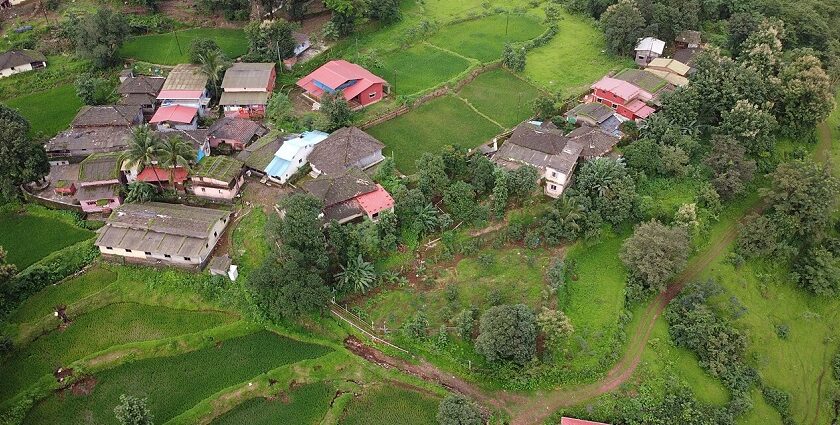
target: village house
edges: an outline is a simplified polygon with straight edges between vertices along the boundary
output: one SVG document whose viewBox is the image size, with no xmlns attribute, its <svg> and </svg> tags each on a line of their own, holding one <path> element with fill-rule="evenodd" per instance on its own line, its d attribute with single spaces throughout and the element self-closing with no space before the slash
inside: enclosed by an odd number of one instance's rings
<svg viewBox="0 0 840 425">
<path fill-rule="evenodd" d="M 687 65 L 674 59 L 662 58 L 657 58 L 650 62 L 644 70 L 665 80 L 669 83 L 677 87 L 683 87 L 689 84 L 687 76 L 692 68 Z"/>
<path fill-rule="evenodd" d="M 177 105 L 163 106 L 158 109 L 148 123 L 153 125 L 157 131 L 164 132 L 175 130 L 196 130 L 198 126 L 198 110 L 194 107 Z"/>
<path fill-rule="evenodd" d="M 208 130 L 208 134 L 210 146 L 214 149 L 228 149 L 234 151 L 240 151 L 269 132 L 265 127 L 258 123 L 247 119 L 230 117 L 222 117 L 211 125 Z"/>
<path fill-rule="evenodd" d="M 189 191 L 197 196 L 216 200 L 231 201 L 236 197 L 244 184 L 243 163 L 236 159 L 225 156 L 211 156 L 205 158 L 191 170 L 189 179 L 190 183 Z"/>
<path fill-rule="evenodd" d="M 324 206 L 321 218 L 325 226 L 334 220 L 341 224 L 362 218 L 366 218 L 374 221 L 378 220 L 382 212 L 393 211 L 394 201 L 388 192 L 380 185 L 373 182 L 371 178 L 358 168 L 353 168 L 343 174 L 326 176 L 306 182 L 303 186 L 304 190 L 323 202 Z"/>
<path fill-rule="evenodd" d="M 193 162 L 197 163 L 207 156 L 211 155 L 211 149 L 209 141 L 209 130 L 205 129 L 185 130 L 176 130 L 161 132 L 159 132 L 158 136 L 165 139 L 170 139 L 174 137 L 179 137 L 191 145 L 196 152 L 196 156 Z"/>
<path fill-rule="evenodd" d="M 143 116 L 141 108 L 135 105 L 111 105 L 107 106 L 84 106 L 72 121 L 70 129 L 60 133 L 45 144 L 45 149 L 52 165 L 63 164 L 70 162 L 77 162 L 92 154 L 123 151 L 129 146 L 131 135 L 131 127 L 143 123 Z"/>
<path fill-rule="evenodd" d="M 573 124 L 583 124 L 600 127 L 605 132 L 616 136 L 620 136 L 619 125 L 627 119 L 617 114 L 612 108 L 602 103 L 594 102 L 590 103 L 583 103 L 579 104 L 564 114 L 568 121 Z"/>
<path fill-rule="evenodd" d="M 200 65 L 190 64 L 179 64 L 172 69 L 168 75 L 157 97 L 161 107 L 177 105 L 194 108 L 198 116 L 205 116 L 207 112 L 210 99 L 209 91 L 207 89 L 208 79 L 200 70 Z"/>
<path fill-rule="evenodd" d="M 269 98 L 275 87 L 276 73 L 274 63 L 236 63 L 226 70 L 222 85 L 223 91 L 219 103 L 223 109 L 225 117 L 236 117 L 248 119 L 265 117 L 265 109 Z"/>
<path fill-rule="evenodd" d="M 675 41 L 675 45 L 677 49 L 694 49 L 700 47 L 701 41 L 701 32 L 697 31 L 690 30 L 686 30 L 681 32 L 676 36 Z"/>
<path fill-rule="evenodd" d="M 269 164 L 264 169 L 265 175 L 272 180 L 284 185 L 293 176 L 308 162 L 308 158 L 315 147 L 329 137 L 329 134 L 319 131 L 308 131 L 296 136 L 289 137 L 283 140 L 282 145 L 278 148 Z"/>
<path fill-rule="evenodd" d="M 113 153 L 100 153 L 89 156 L 80 163 L 79 167 L 78 188 L 75 195 L 84 213 L 107 213 L 122 204 L 120 192 L 123 182 L 121 171 L 121 153 L 115 152 Z"/>
<path fill-rule="evenodd" d="M 301 79 L 296 84 L 305 91 L 304 97 L 315 103 L 316 110 L 320 105 L 318 103 L 324 93 L 334 93 L 340 91 L 353 110 L 357 110 L 382 100 L 386 89 L 386 81 L 360 66 L 344 60 L 332 60 Z"/>
<path fill-rule="evenodd" d="M 248 172 L 255 172 L 260 175 L 265 175 L 265 170 L 274 159 L 276 153 L 283 144 L 286 138 L 299 137 L 296 135 L 290 136 L 283 136 L 272 138 L 263 138 L 255 142 L 236 154 L 236 159 L 242 161 Z"/>
<path fill-rule="evenodd" d="M 545 179 L 544 194 L 557 199 L 569 185 L 579 159 L 587 160 L 606 155 L 617 145 L 619 138 L 601 131 L 598 127 L 582 126 L 566 135 L 551 122 L 528 121 L 516 127 L 508 140 L 503 143 L 492 159 L 495 164 L 510 170 L 514 170 L 524 165 L 531 165 L 539 170 L 541 179 Z"/>
<path fill-rule="evenodd" d="M 117 90 L 120 95 L 119 105 L 140 106 L 145 117 L 150 118 L 156 110 L 159 104 L 157 98 L 165 82 L 165 78 L 161 77 L 143 76 L 134 76 L 132 72 L 128 75 L 120 77 L 121 82 Z"/>
<path fill-rule="evenodd" d="M 163 188 L 179 191 L 185 191 L 185 187 L 189 173 L 187 169 L 183 167 L 168 167 L 152 165 L 143 168 L 137 175 L 136 180 L 154 185 Z M 172 183 L 174 184 L 174 188 L 171 187 L 170 178 L 172 178 Z"/>
<path fill-rule="evenodd" d="M 11 50 L 0 54 L 0 78 L 7 77 L 16 74 L 44 68 L 47 66 L 46 57 L 41 53 L 31 50 Z"/>
<path fill-rule="evenodd" d="M 228 211 L 154 202 L 138 204 L 124 204 L 113 211 L 106 222 L 105 226 L 98 230 L 96 245 L 105 258 L 120 258 L 126 262 L 131 262 L 173 265 L 196 268 L 202 268 L 229 223 L 231 213 Z"/>
<path fill-rule="evenodd" d="M 560 425 L 611 425 L 604 423 L 591 421 L 572 418 L 566 417 L 562 417 L 561 420 Z"/>
<path fill-rule="evenodd" d="M 367 169 L 385 159 L 381 151 L 385 145 L 381 142 L 360 129 L 356 127 L 344 127 L 334 132 L 314 148 L 309 156 L 309 160 L 312 170 L 310 174 L 314 177 L 324 174 L 331 175 L 341 174 L 352 168 Z"/>
<path fill-rule="evenodd" d="M 654 96 L 649 92 L 629 82 L 613 77 L 604 77 L 591 86 L 592 93 L 586 96 L 586 103 L 596 102 L 603 104 L 615 110 L 618 114 L 627 119 L 637 121 L 645 119 L 655 112 L 654 108 L 649 106 L 647 102 L 652 101 Z"/>
<path fill-rule="evenodd" d="M 665 46 L 665 42 L 653 37 L 646 37 L 639 40 L 635 48 L 635 62 L 640 66 L 644 67 L 654 59 L 662 56 Z"/>
</svg>

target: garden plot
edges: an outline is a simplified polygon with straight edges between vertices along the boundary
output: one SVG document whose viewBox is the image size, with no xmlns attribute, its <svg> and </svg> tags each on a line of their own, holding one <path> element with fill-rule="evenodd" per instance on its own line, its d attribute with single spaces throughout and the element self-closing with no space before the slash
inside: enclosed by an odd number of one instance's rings
<svg viewBox="0 0 840 425">
<path fill-rule="evenodd" d="M 0 212 L 0 244 L 8 253 L 6 261 L 17 266 L 20 271 L 50 254 L 63 248 L 93 237 L 94 233 L 71 224 L 72 216 L 65 215 L 38 207 L 32 207 L 24 212 L 11 211 L 5 212 Z"/>
<path fill-rule="evenodd" d="M 41 135 L 46 138 L 51 138 L 61 131 L 67 128 L 83 105 L 77 95 L 73 84 L 63 84 L 50 89 L 13 98 L 5 102 L 8 107 L 18 110 L 29 122 L 31 127 L 30 135 L 35 136 Z M 44 102 L 44 99 L 49 99 L 49 102 Z"/>
<path fill-rule="evenodd" d="M 381 59 L 381 66 L 373 71 L 390 82 L 393 92 L 399 95 L 409 95 L 421 92 L 435 87 L 465 71 L 471 65 L 468 60 L 426 44 L 418 44 L 406 50 L 400 50 L 389 54 Z"/>
<path fill-rule="evenodd" d="M 325 354 L 331 350 L 321 346 L 299 342 L 264 330 L 250 335 L 222 341 L 214 346 L 175 356 L 141 360 L 96 374 L 75 387 L 53 395 L 34 406 L 25 419 L 23 423 L 36 424 L 52 424 L 59 418 L 66 423 L 111 423 L 113 419 L 113 409 L 119 402 L 119 395 L 126 394 L 148 398 L 148 405 L 157 423 L 164 423 L 217 392 L 236 384 L 240 384 L 278 367 Z"/>
<path fill-rule="evenodd" d="M 496 14 L 443 27 L 429 39 L 430 43 L 457 53 L 465 57 L 476 59 L 484 63 L 493 62 L 500 59 L 505 43 L 510 42 L 520 42 L 538 38 L 547 28 L 539 22 L 536 17 L 524 14 Z"/>
<path fill-rule="evenodd" d="M 405 389 L 390 385 L 371 388 L 364 394 L 352 400 L 348 406 L 343 417 L 339 423 L 343 425 L 389 425 L 393 424 L 410 425 L 432 425 L 437 424 L 435 417 L 440 399 L 434 396 Z"/>
<path fill-rule="evenodd" d="M 500 126 L 494 123 L 472 109 L 462 100 L 452 96 L 445 96 L 426 103 L 408 113 L 366 130 L 369 133 L 386 145 L 385 154 L 394 157 L 398 169 L 405 174 L 413 174 L 416 170 L 415 161 L 425 152 L 438 152 L 444 145 L 460 145 L 467 148 L 474 148 L 489 141 L 504 129 Z"/>
<path fill-rule="evenodd" d="M 53 315 L 55 306 L 62 305 L 67 305 L 97 293 L 114 282 L 117 278 L 117 273 L 102 267 L 93 267 L 83 274 L 59 284 L 46 287 L 23 302 L 8 318 L 9 323 L 20 324 L 36 321 Z"/>
<path fill-rule="evenodd" d="M 533 116 L 532 100 L 539 96 L 540 92 L 537 88 L 503 69 L 496 69 L 481 74 L 475 80 L 463 87 L 458 96 L 465 99 L 478 110 L 506 128 L 513 128 L 521 122 Z"/>
<path fill-rule="evenodd" d="M 206 38 L 214 40 L 228 57 L 234 59 L 248 52 L 248 43 L 243 31 L 238 29 L 210 28 L 194 28 L 170 33 L 146 35 L 134 37 L 126 41 L 120 50 L 120 56 L 141 61 L 164 65 L 175 65 L 189 62 L 189 50 L 193 39 Z"/>
<path fill-rule="evenodd" d="M 211 425 L 237 425 L 241 424 L 258 425 L 292 424 L 301 425 L 316 425 L 320 423 L 332 401 L 335 391 L 330 385 L 323 383 L 307 384 L 289 392 L 284 392 L 277 396 L 270 399 L 260 397 L 246 401 L 227 413 L 213 421 Z"/>
</svg>

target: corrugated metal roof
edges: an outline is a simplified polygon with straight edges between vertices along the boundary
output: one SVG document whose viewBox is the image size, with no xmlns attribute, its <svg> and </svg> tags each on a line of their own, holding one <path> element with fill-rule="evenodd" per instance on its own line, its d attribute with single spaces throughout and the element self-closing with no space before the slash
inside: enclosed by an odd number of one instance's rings
<svg viewBox="0 0 840 425">
<path fill-rule="evenodd" d="M 222 85 L 222 89 L 237 88 L 241 88 L 253 89 L 258 88 L 263 89 L 267 89 L 270 84 L 275 65 L 274 63 L 236 63 L 226 70 Z"/>
<path fill-rule="evenodd" d="M 270 94 L 266 92 L 224 92 L 221 96 L 219 103 L 219 105 L 224 106 L 251 105 L 266 105 Z"/>
</svg>

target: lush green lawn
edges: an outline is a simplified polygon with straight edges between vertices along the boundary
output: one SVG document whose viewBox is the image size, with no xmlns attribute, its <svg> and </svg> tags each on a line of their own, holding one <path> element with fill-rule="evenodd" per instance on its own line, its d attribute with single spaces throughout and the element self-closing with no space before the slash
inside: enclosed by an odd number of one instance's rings
<svg viewBox="0 0 840 425">
<path fill-rule="evenodd" d="M 14 323 L 24 323 L 37 320 L 53 314 L 56 305 L 67 305 L 86 297 L 92 295 L 113 283 L 117 278 L 117 274 L 111 270 L 101 267 L 90 268 L 86 273 L 57 285 L 48 286 L 23 302 L 15 312 L 10 315 L 9 322 Z"/>
<path fill-rule="evenodd" d="M 401 50 L 388 54 L 381 59 L 382 67 L 375 70 L 378 75 L 389 81 L 395 94 L 408 95 L 420 92 L 434 87 L 454 77 L 468 68 L 470 64 L 467 60 L 431 46 L 424 44 L 418 44 L 406 50 Z"/>
<path fill-rule="evenodd" d="M 34 136 L 42 133 L 45 138 L 50 138 L 62 130 L 66 129 L 83 105 L 81 101 L 76 94 L 73 84 L 63 84 L 47 90 L 28 94 L 11 99 L 6 102 L 7 106 L 16 109 L 30 122 L 31 128 L 30 134 Z"/>
<path fill-rule="evenodd" d="M 645 182 L 639 185 L 638 192 L 641 198 L 641 210 L 647 217 L 656 218 L 662 221 L 670 221 L 678 210 L 683 204 L 691 203 L 695 202 L 699 182 L 688 178 L 680 179 L 674 178 L 657 177 L 649 179 Z"/>
<path fill-rule="evenodd" d="M 54 369 L 110 347 L 132 342 L 161 339 L 178 335 L 191 333 L 210 328 L 235 320 L 235 316 L 214 312 L 204 312 L 169 309 L 169 308 L 127 303 L 120 303 L 107 306 L 76 317 L 72 311 L 68 311 L 73 323 L 65 331 L 54 331 L 40 337 L 26 346 L 20 347 L 0 363 L 0 380 L 4 383 L 0 389 L 0 400 L 10 397 L 33 383 L 42 376 L 52 373 Z"/>
<path fill-rule="evenodd" d="M 324 383 L 315 383 L 298 388 L 288 394 L 288 399 L 278 399 L 268 400 L 264 398 L 257 398 L 246 401 L 234 409 L 212 422 L 213 425 L 237 425 L 241 424 L 258 425 L 294 424 L 307 425 L 316 425 L 320 423 L 336 391 L 330 386 Z"/>
<path fill-rule="evenodd" d="M 453 51 L 463 56 L 476 59 L 485 63 L 500 60 L 505 42 L 520 42 L 536 38 L 545 31 L 545 27 L 533 16 L 521 14 L 498 14 L 443 27 L 433 36 L 429 39 L 430 43 Z"/>
<path fill-rule="evenodd" d="M 125 42 L 120 51 L 121 56 L 147 62 L 164 65 L 173 65 L 189 62 L 189 49 L 192 41 L 201 38 L 208 38 L 214 40 L 229 58 L 235 58 L 247 53 L 248 43 L 243 31 L 238 29 L 210 28 L 194 28 L 171 33 L 146 35 L 134 37 Z"/>
<path fill-rule="evenodd" d="M 20 213 L 14 212 L 0 213 L 0 244 L 7 252 L 7 262 L 15 264 L 20 271 L 53 252 L 87 239 L 93 237 L 94 233 L 71 224 L 47 210 L 36 209 L 28 212 Z"/>
<path fill-rule="evenodd" d="M 437 424 L 435 417 L 439 401 L 436 397 L 412 391 L 405 390 L 391 386 L 373 389 L 359 397 L 353 399 L 347 408 L 340 424 L 345 425 L 389 425 L 393 424 L 408 425 L 430 425 Z"/>
<path fill-rule="evenodd" d="M 426 103 L 406 114 L 371 128 L 366 131 L 381 141 L 386 145 L 386 155 L 393 155 L 399 170 L 406 174 L 413 174 L 416 170 L 415 162 L 423 152 L 438 152 L 444 145 L 457 144 L 469 148 L 473 148 L 492 139 L 496 135 L 503 130 L 471 109 L 461 100 L 451 96 L 446 96 Z"/>
<path fill-rule="evenodd" d="M 276 367 L 325 354 L 330 350 L 324 347 L 295 341 L 267 331 L 261 331 L 242 337 L 222 341 L 216 346 L 176 356 L 141 360 L 96 374 L 96 387 L 90 395 L 77 396 L 69 393 L 56 394 L 35 405 L 23 422 L 30 424 L 53 424 L 58 417 L 67 423 L 112 423 L 114 407 L 122 393 L 148 398 L 148 404 L 156 423 L 163 423 L 224 388 L 245 382 Z"/>
<path fill-rule="evenodd" d="M 422 6 L 426 16 L 444 21 L 451 20 L 457 17 L 461 17 L 484 12 L 486 6 L 492 9 L 500 7 L 512 9 L 516 7 L 523 8 L 530 8 L 530 1 L 526 0 L 460 0 L 456 1 L 448 0 L 424 0 Z"/>
<path fill-rule="evenodd" d="M 233 249 L 232 255 L 240 266 L 240 271 L 246 273 L 257 268 L 267 256 L 270 248 L 267 242 L 265 228 L 268 218 L 261 207 L 255 207 L 250 213 L 239 221 L 232 233 Z"/>
<path fill-rule="evenodd" d="M 528 53 L 526 69 L 524 73 L 526 77 L 552 91 L 561 92 L 564 96 L 575 95 L 585 92 L 590 85 L 612 70 L 616 70 L 633 65 L 629 58 L 618 58 L 602 52 L 605 48 L 603 33 L 592 22 L 581 17 L 563 12 L 557 36 L 544 46 L 534 49 Z"/>
<path fill-rule="evenodd" d="M 533 86 L 503 69 L 498 69 L 483 73 L 460 91 L 459 96 L 465 98 L 477 109 L 481 112 L 507 128 L 513 128 L 521 122 L 533 116 L 533 109 L 530 102 L 539 95 L 539 90 Z"/>
</svg>

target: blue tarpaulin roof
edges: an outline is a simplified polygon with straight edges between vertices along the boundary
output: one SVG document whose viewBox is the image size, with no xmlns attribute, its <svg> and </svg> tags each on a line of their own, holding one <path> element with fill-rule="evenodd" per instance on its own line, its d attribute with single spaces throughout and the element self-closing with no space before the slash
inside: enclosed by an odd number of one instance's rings
<svg viewBox="0 0 840 425">
<path fill-rule="evenodd" d="M 274 158 L 265 169 L 265 172 L 270 176 L 276 177 L 277 176 L 281 176 L 289 166 L 290 162 L 286 160 L 282 159 L 278 157 L 274 157 Z"/>
</svg>

